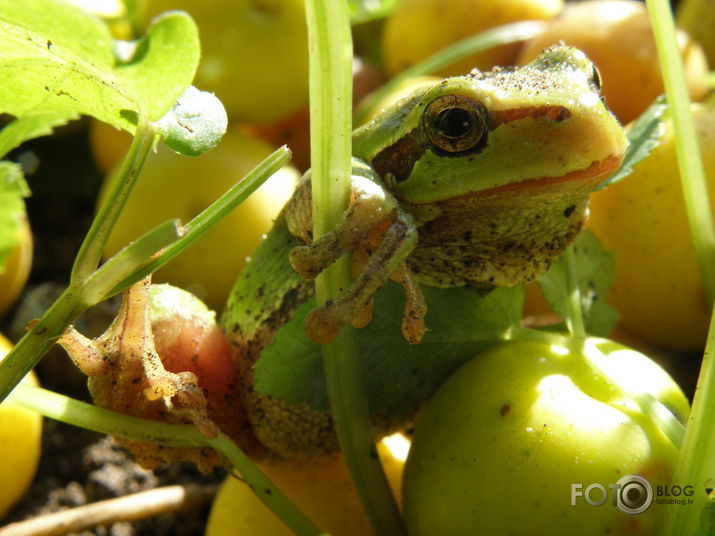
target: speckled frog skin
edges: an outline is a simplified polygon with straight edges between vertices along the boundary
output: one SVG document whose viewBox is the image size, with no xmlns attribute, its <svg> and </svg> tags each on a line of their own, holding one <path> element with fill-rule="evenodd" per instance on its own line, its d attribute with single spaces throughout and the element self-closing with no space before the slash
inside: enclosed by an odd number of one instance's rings
<svg viewBox="0 0 715 536">
<path fill-rule="evenodd" d="M 353 133 L 352 198 L 342 222 L 327 234 L 312 240 L 310 172 L 306 174 L 273 229 L 237 281 L 223 317 L 223 327 L 233 340 L 248 386 L 247 410 L 261 441 L 283 457 L 308 448 L 289 422 L 305 409 L 262 398 L 252 391 L 252 365 L 278 329 L 290 319 L 295 308 L 313 294 L 310 280 L 347 251 L 353 254 L 354 284 L 338 298 L 310 312 L 305 321 L 306 332 L 316 342 L 329 342 L 348 324 L 360 326 L 369 322 L 372 296 L 389 278 L 404 286 L 406 299 L 401 333 L 410 344 L 419 343 L 426 328 L 423 319 L 427 309 L 419 285 L 450 287 L 468 285 L 480 288 L 521 285 L 536 279 L 576 236 L 586 218 L 588 194 L 620 166 L 627 144 L 623 130 L 600 98 L 598 76 L 593 65 L 581 51 L 564 45 L 546 49 L 535 61 L 522 67 L 472 73 L 420 88 Z M 315 447 L 315 433 L 304 433 Z M 329 417 L 319 425 L 331 429 Z"/>
</svg>

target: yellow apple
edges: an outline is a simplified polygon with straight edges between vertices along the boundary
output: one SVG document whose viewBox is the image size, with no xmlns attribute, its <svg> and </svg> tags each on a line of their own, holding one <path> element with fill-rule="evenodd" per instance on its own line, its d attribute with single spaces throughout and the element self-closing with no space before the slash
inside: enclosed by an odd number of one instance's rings
<svg viewBox="0 0 715 536">
<path fill-rule="evenodd" d="M 18 229 L 18 240 L 8 256 L 4 267 L 0 267 L 0 316 L 4 315 L 7 311 L 14 303 L 22 291 L 28 279 L 32 263 L 33 251 L 33 240 L 31 230 L 26 217 L 23 217 Z"/>
<path fill-rule="evenodd" d="M 675 349 L 698 350 L 704 347 L 710 316 L 701 282 L 685 208 L 676 156 L 672 124 L 667 121 L 659 144 L 647 158 L 637 164 L 632 174 L 621 181 L 591 196 L 589 226 L 607 248 L 615 252 L 616 268 L 615 278 L 608 300 L 618 309 L 624 327 L 646 341 Z M 710 198 L 715 200 L 715 107 L 694 103 L 693 110 L 705 166 Z"/>
<path fill-rule="evenodd" d="M 364 536 L 371 533 L 369 521 L 362 508 L 341 455 L 334 455 L 298 461 L 291 461 L 273 465 L 261 465 L 261 469 L 287 496 L 302 511 L 322 530 L 334 536 Z M 244 536 L 292 536 L 292 531 L 257 498 L 246 483 L 233 477 L 228 477 L 220 489 L 212 508 L 205 536 L 226 536 L 237 534 Z M 378 450 L 393 492 L 399 497 L 404 455 L 396 450 L 388 438 L 379 444 Z"/>
<path fill-rule="evenodd" d="M 186 10 L 198 24 L 200 35 L 202 56 L 195 84 L 199 89 L 215 92 L 226 108 L 229 119 L 252 123 L 272 122 L 296 112 L 308 103 L 308 43 L 303 0 L 205 0 L 198 2 L 191 0 L 147 0 L 147 15 L 153 16 L 170 9 Z"/>
<path fill-rule="evenodd" d="M 450 45 L 467 37 L 500 25 L 518 21 L 550 19 L 562 10 L 563 0 L 514 0 L 506 2 L 502 0 L 402 0 L 386 22 L 383 35 L 383 54 L 386 69 L 389 75 L 394 75 Z M 438 72 L 439 76 L 465 75 L 473 68 L 488 70 L 495 65 L 510 65 L 518 52 L 519 44 L 511 44 L 490 49 L 463 59 Z"/>
<path fill-rule="evenodd" d="M 0 404 L 0 466 L 0 518 L 4 517 L 13 505 L 25 494 L 33 479 L 38 466 L 41 448 L 42 419 L 41 415 L 14 403 L 11 396 Z M 0 334 L 0 362 L 12 347 L 12 343 Z M 23 381 L 31 385 L 39 385 L 34 372 L 30 372 Z"/>
<path fill-rule="evenodd" d="M 176 217 L 185 223 L 215 200 L 272 152 L 273 148 L 261 140 L 233 128 L 224 137 L 218 147 L 198 157 L 180 156 L 161 146 L 157 155 L 151 155 L 108 241 L 105 256 L 109 256 L 156 225 Z M 291 194 L 298 175 L 294 168 L 286 167 L 273 176 L 257 191 L 199 240 L 156 273 L 154 282 L 167 282 L 193 292 L 215 310 L 220 310 L 237 275 Z M 104 198 L 109 187 L 109 179 L 103 186 L 100 199 Z"/>
<path fill-rule="evenodd" d="M 633 0 L 588 0 L 583 2 L 569 3 L 561 15 L 550 22 L 547 30 L 525 44 L 517 60 L 518 64 L 526 64 L 540 54 L 543 49 L 560 41 L 583 50 L 596 65 L 601 75 L 602 93 L 608 106 L 623 124 L 628 123 L 642 113 L 663 90 L 663 86 L 655 42 L 644 3 Z M 685 65 L 690 95 L 696 101 L 706 93 L 707 63 L 701 47 L 692 41 L 682 30 L 678 35 L 678 42 Z"/>
</svg>

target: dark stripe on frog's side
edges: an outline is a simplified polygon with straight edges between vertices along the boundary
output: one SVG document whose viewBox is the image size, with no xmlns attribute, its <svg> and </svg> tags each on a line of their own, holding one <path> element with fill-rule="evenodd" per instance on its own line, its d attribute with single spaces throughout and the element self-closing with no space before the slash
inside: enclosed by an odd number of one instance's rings
<svg viewBox="0 0 715 536">
<path fill-rule="evenodd" d="M 372 161 L 372 165 L 381 178 L 386 179 L 391 174 L 397 183 L 404 181 L 409 177 L 415 164 L 422 156 L 427 149 L 429 145 L 421 134 L 421 128 L 417 127 L 391 145 L 386 147 L 376 155 Z"/>
<path fill-rule="evenodd" d="M 408 179 L 416 163 L 430 147 L 430 143 L 423 134 L 421 127 L 416 127 L 394 143 L 381 150 L 372 161 L 372 165 L 382 179 L 386 179 L 390 176 L 394 177 L 395 182 L 399 183 Z M 530 118 L 546 117 L 558 123 L 571 117 L 570 111 L 566 107 L 544 105 L 546 106 L 514 108 L 506 110 L 489 112 L 489 131 L 493 130 L 504 124 L 521 119 Z M 453 157 L 466 156 L 462 153 L 454 153 Z M 481 151 L 489 144 L 488 139 L 486 144 L 480 147 Z"/>
</svg>

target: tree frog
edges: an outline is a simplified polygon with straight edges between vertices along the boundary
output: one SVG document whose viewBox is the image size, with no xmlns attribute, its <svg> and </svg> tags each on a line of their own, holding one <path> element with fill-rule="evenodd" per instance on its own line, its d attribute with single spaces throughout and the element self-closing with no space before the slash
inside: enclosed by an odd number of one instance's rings
<svg viewBox="0 0 715 536">
<path fill-rule="evenodd" d="M 528 65 L 454 77 L 417 90 L 353 132 L 352 198 L 340 225 L 314 241 L 312 234 L 310 171 L 306 174 L 270 232 L 236 282 L 221 321 L 238 354 L 237 363 L 246 386 L 246 407 L 255 432 L 268 447 L 284 454 L 302 447 L 294 442 L 313 441 L 309 434 L 291 434 L 289 420 L 307 409 L 261 398 L 252 388 L 253 364 L 299 305 L 313 295 L 310 280 L 347 251 L 353 254 L 354 282 L 340 297 L 310 312 L 304 325 L 309 336 L 318 343 L 333 340 L 345 324 L 363 325 L 369 322 L 371 298 L 389 278 L 403 285 L 406 297 L 401 333 L 410 344 L 419 343 L 426 328 L 423 318 L 427 308 L 419 285 L 450 287 L 469 285 L 481 289 L 525 284 L 537 278 L 577 235 L 586 218 L 588 194 L 619 167 L 628 143 L 621 127 L 600 97 L 599 77 L 591 61 L 578 49 L 562 45 L 549 48 Z M 273 420 L 270 433 L 261 431 Z"/>
</svg>

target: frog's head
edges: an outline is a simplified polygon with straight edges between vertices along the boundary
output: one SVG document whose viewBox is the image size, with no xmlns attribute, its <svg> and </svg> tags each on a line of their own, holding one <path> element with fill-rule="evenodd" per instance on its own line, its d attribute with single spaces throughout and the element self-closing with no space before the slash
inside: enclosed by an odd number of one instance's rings
<svg viewBox="0 0 715 536">
<path fill-rule="evenodd" d="M 420 89 L 384 112 L 354 134 L 354 153 L 370 162 L 397 197 L 410 204 L 423 205 L 502 189 L 527 195 L 531 187 L 543 184 L 556 185 L 565 191 L 588 192 L 618 168 L 628 143 L 619 123 L 606 107 L 600 96 L 599 77 L 591 61 L 578 49 L 559 44 L 546 50 L 532 62 L 522 67 L 481 72 L 447 79 L 430 87 Z"/>
</svg>

